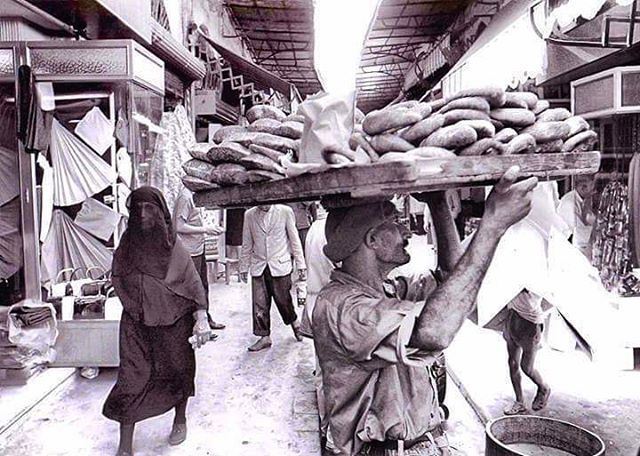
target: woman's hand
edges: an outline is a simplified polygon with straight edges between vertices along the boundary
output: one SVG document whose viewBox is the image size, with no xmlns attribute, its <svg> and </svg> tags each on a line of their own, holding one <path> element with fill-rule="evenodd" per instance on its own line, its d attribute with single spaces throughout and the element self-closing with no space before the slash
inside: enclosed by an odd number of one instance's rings
<svg viewBox="0 0 640 456">
<path fill-rule="evenodd" d="M 193 329 L 193 335 L 195 339 L 192 345 L 196 348 L 201 348 L 204 344 L 210 340 L 211 329 L 210 329 L 206 312 L 207 311 L 201 310 L 194 312 L 194 316 L 196 320 Z"/>
</svg>

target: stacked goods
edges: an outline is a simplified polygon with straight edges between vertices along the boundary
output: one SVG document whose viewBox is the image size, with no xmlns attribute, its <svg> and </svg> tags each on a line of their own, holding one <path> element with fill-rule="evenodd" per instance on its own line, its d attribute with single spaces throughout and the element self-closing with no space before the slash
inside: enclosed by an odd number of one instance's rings
<svg viewBox="0 0 640 456">
<path fill-rule="evenodd" d="M 285 177 L 282 161 L 284 157 L 291 158 L 297 154 L 303 129 L 303 117 L 295 115 L 286 116 L 280 109 L 267 105 L 257 105 L 247 111 L 246 118 L 250 123 L 247 127 L 239 126 L 223 126 L 213 135 L 213 143 L 199 143 L 192 146 L 189 151 L 192 159 L 182 165 L 186 174 L 183 178 L 183 183 L 192 191 L 212 190 L 219 187 L 275 180 Z"/>
<path fill-rule="evenodd" d="M 603 285 L 610 291 L 621 285 L 621 280 L 630 270 L 632 266 L 630 257 L 629 240 L 629 217 L 628 190 L 625 184 L 618 182 L 611 182 L 603 189 L 592 237 L 593 241 L 592 248 L 592 264 L 599 270 Z"/>
<path fill-rule="evenodd" d="M 408 101 L 368 113 L 364 118 L 361 126 L 357 124 L 350 141 L 350 146 L 355 152 L 363 151 L 374 161 L 386 161 L 422 158 L 442 158 L 458 156 L 500 155 L 538 153 L 560 153 L 588 151 L 593 148 L 597 140 L 597 135 L 583 118 L 573 115 L 565 108 L 550 108 L 549 103 L 528 92 L 506 92 L 502 89 L 489 87 L 464 90 L 446 99 L 429 102 Z"/>
</svg>

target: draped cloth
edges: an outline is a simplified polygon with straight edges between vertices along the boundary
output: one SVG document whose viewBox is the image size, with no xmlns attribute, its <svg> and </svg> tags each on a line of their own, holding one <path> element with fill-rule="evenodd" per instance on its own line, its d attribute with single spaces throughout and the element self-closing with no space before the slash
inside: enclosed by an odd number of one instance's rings
<svg viewBox="0 0 640 456">
<path fill-rule="evenodd" d="M 19 196 L 0 207 L 0 279 L 7 279 L 14 275 L 20 268 L 23 262 L 22 249 L 22 238 L 20 228 L 20 211 L 21 207 Z"/>
<path fill-rule="evenodd" d="M 60 210 L 54 210 L 48 234 L 42 246 L 41 257 L 41 279 L 43 283 L 56 279 L 57 274 L 62 270 L 68 268 L 80 268 L 83 272 L 92 267 L 98 267 L 105 271 L 110 270 L 112 259 L 111 251 L 90 234 L 76 224 L 70 217 Z"/>
<path fill-rule="evenodd" d="M 116 384 L 104 404 L 103 413 L 106 417 L 125 424 L 133 423 L 164 413 L 194 395 L 195 355 L 188 341 L 194 322 L 193 311 L 207 308 L 204 288 L 190 257 L 175 235 L 169 210 L 160 191 L 151 187 L 140 187 L 132 192 L 128 203 L 130 214 L 129 224 L 114 255 L 113 268 L 113 285 L 124 309 L 120 326 L 120 367 Z M 142 230 L 139 203 L 152 203 L 157 209 L 158 218 L 152 229 Z"/>
<path fill-rule="evenodd" d="M 188 149 L 197 142 L 185 109 L 181 106 L 177 106 L 174 112 L 165 112 L 162 117 L 160 126 L 164 132 L 158 136 L 149 169 L 149 184 L 161 190 L 166 199 L 169 208 L 173 210 L 174 204 L 183 185 L 181 179 L 184 174 L 182 164 L 191 158 Z"/>
<path fill-rule="evenodd" d="M 116 181 L 117 175 L 114 169 L 72 133 L 56 120 L 54 118 L 52 128 L 50 155 L 54 172 L 54 205 L 59 206 L 68 206 L 81 203 L 89 197 L 100 192 Z"/>
</svg>

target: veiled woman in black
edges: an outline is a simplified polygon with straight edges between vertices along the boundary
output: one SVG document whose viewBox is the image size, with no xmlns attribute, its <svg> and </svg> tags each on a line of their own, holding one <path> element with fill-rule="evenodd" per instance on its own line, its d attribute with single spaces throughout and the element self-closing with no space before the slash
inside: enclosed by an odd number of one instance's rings
<svg viewBox="0 0 640 456">
<path fill-rule="evenodd" d="M 120 423 L 120 441 L 117 456 L 133 455 L 132 444 L 135 423 L 175 408 L 175 418 L 169 438 L 169 444 L 176 445 L 186 440 L 186 409 L 188 398 L 194 395 L 195 353 L 188 340 L 191 335 L 196 336 L 196 345 L 200 346 L 208 340 L 210 330 L 207 320 L 207 302 L 204 288 L 188 253 L 176 238 L 168 208 L 161 192 L 153 187 L 141 187 L 132 192 L 129 201 L 130 217 L 128 226 L 114 255 L 112 271 L 114 288 L 123 305 L 123 312 L 120 325 L 120 364 L 117 381 L 104 405 L 103 415 Z"/>
</svg>

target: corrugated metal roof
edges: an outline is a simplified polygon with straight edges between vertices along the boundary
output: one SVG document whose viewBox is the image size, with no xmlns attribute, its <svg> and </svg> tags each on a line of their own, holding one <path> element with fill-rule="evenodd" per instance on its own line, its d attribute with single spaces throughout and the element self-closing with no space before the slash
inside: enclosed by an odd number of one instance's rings
<svg viewBox="0 0 640 456">
<path fill-rule="evenodd" d="M 418 53 L 424 46 L 438 41 L 463 10 L 470 4 L 473 0 L 382 0 L 377 16 L 366 41 L 361 60 L 360 71 L 357 78 L 358 96 L 358 106 L 365 112 L 385 106 L 401 93 L 406 72 L 412 68 Z"/>
<path fill-rule="evenodd" d="M 246 40 L 254 57 L 255 63 L 295 85 L 302 95 L 311 94 L 322 89 L 314 68 L 313 53 L 313 0 L 225 0 L 224 5 L 228 8 L 235 23 L 236 29 Z"/>
<path fill-rule="evenodd" d="M 288 97 L 291 92 L 292 84 L 269 71 L 237 54 L 211 38 L 204 34 L 200 34 L 204 39 L 211 44 L 216 51 L 222 56 L 232 68 L 236 69 L 249 80 L 255 84 L 259 89 L 264 90 L 272 88 L 284 94 Z"/>
</svg>

